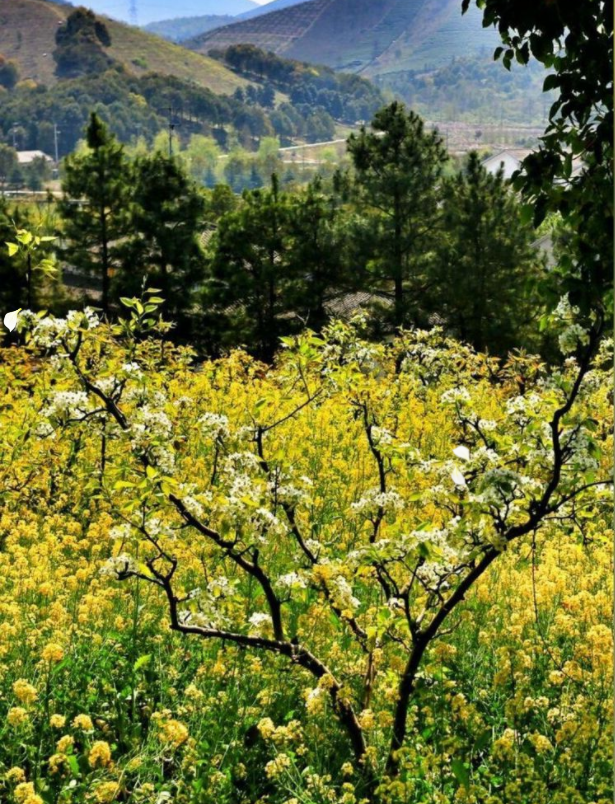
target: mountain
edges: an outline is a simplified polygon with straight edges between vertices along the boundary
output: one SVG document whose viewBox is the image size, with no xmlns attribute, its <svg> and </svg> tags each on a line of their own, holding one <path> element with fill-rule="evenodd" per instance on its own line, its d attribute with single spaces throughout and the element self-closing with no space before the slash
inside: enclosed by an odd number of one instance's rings
<svg viewBox="0 0 615 804">
<path fill-rule="evenodd" d="M 306 1 L 304 0 L 272 0 L 272 1 L 253 9 L 238 15 L 237 16 L 235 21 L 240 21 L 250 19 L 290 7 Z"/>
<path fill-rule="evenodd" d="M 198 53 L 192 52 L 139 29 L 111 20 L 105 20 L 112 40 L 108 52 L 111 59 L 121 64 L 128 74 L 138 76 L 150 72 L 157 72 L 193 82 L 216 93 L 232 94 L 237 88 L 246 85 L 246 81 L 217 61 Z M 52 85 L 56 83 L 55 64 L 52 54 L 55 48 L 55 35 L 58 27 L 74 9 L 70 6 L 53 3 L 46 0 L 0 0 L 0 52 L 4 57 L 17 63 L 21 80 L 30 79 L 39 84 Z"/>
<path fill-rule="evenodd" d="M 186 46 L 202 53 L 240 43 L 249 43 L 289 58 L 328 65 L 336 69 L 374 75 L 404 70 L 433 69 L 445 65 L 453 58 L 493 49 L 500 42 L 496 30 L 482 28 L 482 14 L 473 4 L 467 14 L 462 16 L 460 0 L 309 0 L 304 2 L 238 21 L 185 42 Z"/>
<path fill-rule="evenodd" d="M 180 17 L 149 23 L 143 29 L 174 42 L 180 42 L 200 35 L 214 29 L 232 23 L 235 18 L 231 16 L 207 15 L 191 17 Z"/>
<path fill-rule="evenodd" d="M 133 0 L 137 11 L 137 21 L 139 25 L 147 25 L 152 22 L 167 20 L 176 17 L 213 16 L 235 16 L 258 8 L 257 4 L 251 0 L 182 0 L 178 3 L 174 3 L 170 0 Z M 82 3 L 74 0 L 74 6 L 83 5 L 91 9 L 97 14 L 103 15 L 124 22 L 132 22 L 131 7 L 131 0 L 86 0 Z"/>
<path fill-rule="evenodd" d="M 197 37 L 212 30 L 228 25 L 240 20 L 250 19 L 276 10 L 280 10 L 305 1 L 306 0 L 274 0 L 266 5 L 256 6 L 251 10 L 236 16 L 231 15 L 225 11 L 225 15 L 205 15 L 181 17 L 175 17 L 150 23 L 142 27 L 147 30 L 171 41 L 178 42 L 183 42 L 189 39 Z"/>
</svg>

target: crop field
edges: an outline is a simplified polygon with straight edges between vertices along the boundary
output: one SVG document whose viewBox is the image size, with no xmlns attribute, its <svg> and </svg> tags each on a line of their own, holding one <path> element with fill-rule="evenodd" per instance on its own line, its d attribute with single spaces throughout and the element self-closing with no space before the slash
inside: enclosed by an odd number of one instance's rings
<svg viewBox="0 0 615 804">
<path fill-rule="evenodd" d="M 192 351 L 170 345 L 151 315 L 158 301 L 129 302 L 132 317 L 110 329 L 91 311 L 61 319 L 23 315 L 18 344 L 0 352 L 0 499 L 0 799 L 9 804 L 195 803 L 328 804 L 606 804 L 611 800 L 612 580 L 611 491 L 601 481 L 612 474 L 612 355 L 605 341 L 561 428 L 565 454 L 549 515 L 536 525 L 531 500 L 546 499 L 554 460 L 548 423 L 565 402 L 580 369 L 572 358 L 558 371 L 521 355 L 504 366 L 434 332 L 405 333 L 385 347 L 363 342 L 354 324 L 332 324 L 323 335 L 290 339 L 270 369 L 238 351 L 219 361 L 195 364 Z M 421 649 L 407 706 L 399 708 L 408 658 L 445 617 L 447 623 Z M 461 592 L 472 567 L 485 559 L 489 568 Z M 405 734 L 392 751 L 402 711 Z"/>
</svg>

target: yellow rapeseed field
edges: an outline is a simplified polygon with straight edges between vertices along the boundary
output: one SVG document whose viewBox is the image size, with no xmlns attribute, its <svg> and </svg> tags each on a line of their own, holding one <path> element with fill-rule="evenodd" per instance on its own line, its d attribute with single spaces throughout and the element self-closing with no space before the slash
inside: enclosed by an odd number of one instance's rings
<svg viewBox="0 0 615 804">
<path fill-rule="evenodd" d="M 407 332 L 385 347 L 362 341 L 353 325 L 333 324 L 321 339 L 309 334 L 287 342 L 274 367 L 265 367 L 239 351 L 215 363 L 195 364 L 191 351 L 168 345 L 147 318 L 156 302 L 133 306 L 132 320 L 112 329 L 91 313 L 27 320 L 28 345 L 0 350 L 0 730 L 0 800 L 9 804 L 108 802 L 177 803 L 355 804 L 368 801 L 415 804 L 603 804 L 612 798 L 612 535 L 611 526 L 612 422 L 611 344 L 603 343 L 593 365 L 583 368 L 571 357 L 553 371 L 524 354 L 503 365 L 434 333 Z"/>
</svg>

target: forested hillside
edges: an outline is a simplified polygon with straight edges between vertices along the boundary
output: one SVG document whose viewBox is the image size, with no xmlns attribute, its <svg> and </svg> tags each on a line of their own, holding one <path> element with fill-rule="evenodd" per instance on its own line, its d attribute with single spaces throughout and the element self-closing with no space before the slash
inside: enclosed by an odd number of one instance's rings
<svg viewBox="0 0 615 804">
<path fill-rule="evenodd" d="M 124 143 L 139 136 L 150 142 L 161 131 L 171 126 L 177 138 L 186 141 L 194 134 L 212 136 L 223 149 L 234 139 L 250 150 L 257 147 L 262 137 L 277 136 L 290 144 L 295 137 L 310 142 L 331 140 L 335 135 L 336 123 L 351 123 L 371 116 L 382 103 L 381 92 L 364 79 L 337 76 L 330 70 L 309 69 L 260 54 L 233 63 L 196 54 L 133 28 L 97 19 L 91 12 L 72 11 L 38 0 L 18 0 L 31 17 L 41 20 L 38 27 L 29 26 L 29 34 L 23 37 L 19 14 L 11 15 L 12 24 L 1 29 L 5 50 L 5 94 L 0 110 L 0 132 L 20 150 L 42 150 L 62 156 L 74 149 L 92 109 L 96 109 Z M 296 87 L 301 75 L 308 76 L 303 94 Z M 40 67 L 39 47 L 46 47 L 44 67 Z M 263 70 L 264 64 L 276 66 Z"/>
</svg>

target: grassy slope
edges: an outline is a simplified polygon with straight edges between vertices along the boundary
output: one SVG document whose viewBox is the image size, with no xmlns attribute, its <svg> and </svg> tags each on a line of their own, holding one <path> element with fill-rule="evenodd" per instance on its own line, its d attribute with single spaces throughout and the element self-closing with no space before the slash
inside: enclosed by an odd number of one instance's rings
<svg viewBox="0 0 615 804">
<path fill-rule="evenodd" d="M 292 58 L 373 75 L 398 70 L 432 68 L 447 63 L 452 56 L 460 56 L 493 46 L 497 37 L 495 33 L 482 30 L 480 14 L 475 9 L 465 17 L 461 16 L 461 0 L 313 0 L 307 3 L 221 28 L 197 38 L 188 44 L 203 53 L 212 48 L 242 42 L 250 42 Z"/>
<path fill-rule="evenodd" d="M 112 39 L 112 45 L 109 52 L 112 57 L 122 63 L 129 72 L 136 75 L 151 71 L 174 75 L 185 80 L 190 80 L 217 93 L 232 93 L 236 87 L 246 85 L 245 81 L 217 62 L 203 55 L 193 52 L 141 30 L 106 20 Z M 55 64 L 52 55 L 55 45 L 55 30 L 71 11 L 70 7 L 57 5 L 41 0 L 0 0 L 0 53 L 18 63 L 22 79 L 30 78 L 39 83 L 50 85 L 57 81 L 54 74 Z M 134 65 L 133 59 L 143 59 L 146 67 Z"/>
</svg>

